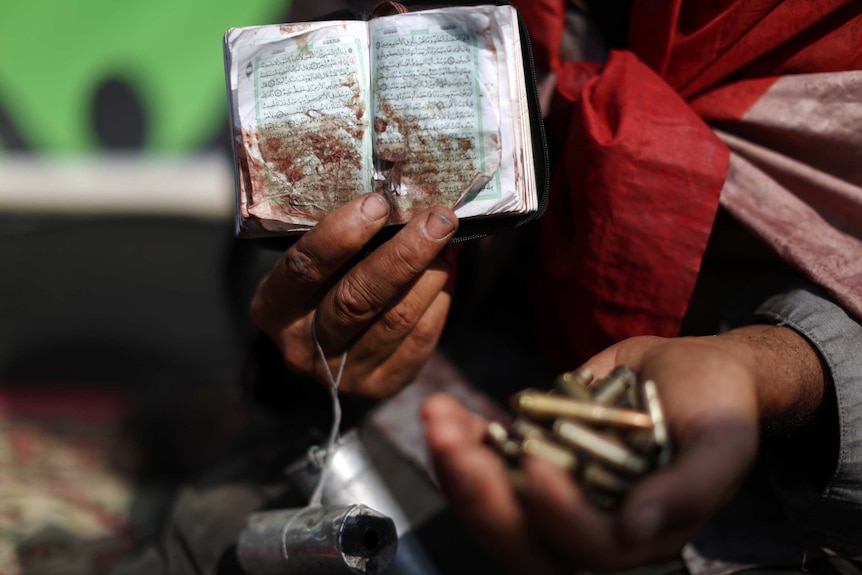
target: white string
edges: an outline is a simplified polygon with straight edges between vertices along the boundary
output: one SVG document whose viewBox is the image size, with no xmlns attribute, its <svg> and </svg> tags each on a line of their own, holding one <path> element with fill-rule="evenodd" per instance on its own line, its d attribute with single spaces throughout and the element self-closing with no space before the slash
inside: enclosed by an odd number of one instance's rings
<svg viewBox="0 0 862 575">
<path fill-rule="evenodd" d="M 341 420 L 341 408 L 338 396 L 338 389 L 346 362 L 347 356 L 347 350 L 343 351 L 337 373 L 334 377 L 318 338 L 316 326 L 317 313 L 316 309 L 312 319 L 312 334 L 316 347 L 317 352 L 324 366 L 328 379 L 333 411 L 333 421 L 322 462 L 320 477 L 308 503 L 308 507 L 315 507 L 321 505 L 324 485 L 328 475 L 332 456 L 334 452 L 338 438 Z"/>
</svg>

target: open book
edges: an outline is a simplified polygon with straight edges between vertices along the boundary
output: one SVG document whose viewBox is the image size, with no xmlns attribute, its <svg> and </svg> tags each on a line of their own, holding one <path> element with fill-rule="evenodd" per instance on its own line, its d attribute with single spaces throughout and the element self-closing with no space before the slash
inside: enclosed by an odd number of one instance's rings
<svg viewBox="0 0 862 575">
<path fill-rule="evenodd" d="M 229 29 L 224 38 L 229 107 L 232 121 L 237 177 L 237 236 L 260 237 L 306 231 L 329 212 L 350 199 L 373 190 L 385 194 L 392 206 L 389 224 L 402 224 L 426 206 L 442 204 L 452 207 L 460 219 L 531 213 L 538 209 L 525 69 L 517 14 L 513 6 L 481 5 L 423 10 L 361 20 L 320 21 Z"/>
</svg>

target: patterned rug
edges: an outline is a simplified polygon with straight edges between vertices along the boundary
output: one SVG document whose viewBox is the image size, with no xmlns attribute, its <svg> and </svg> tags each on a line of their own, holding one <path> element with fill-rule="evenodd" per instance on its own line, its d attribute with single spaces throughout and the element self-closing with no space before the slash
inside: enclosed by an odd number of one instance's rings
<svg viewBox="0 0 862 575">
<path fill-rule="evenodd" d="M 126 405 L 122 396 L 104 390 L 72 391 L 44 388 L 33 389 L 5 386 L 0 389 L 0 575 L 100 575 L 131 550 L 137 536 L 130 513 L 134 497 L 131 483 L 123 472 L 129 451 L 122 438 L 121 424 Z"/>
</svg>

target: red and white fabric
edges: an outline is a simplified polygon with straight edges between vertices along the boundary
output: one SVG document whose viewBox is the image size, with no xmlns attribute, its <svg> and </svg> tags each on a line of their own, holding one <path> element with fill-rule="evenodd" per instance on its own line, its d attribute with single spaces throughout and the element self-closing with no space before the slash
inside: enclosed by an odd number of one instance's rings
<svg viewBox="0 0 862 575">
<path fill-rule="evenodd" d="M 717 210 L 720 204 L 785 259 L 825 289 L 852 314 L 862 318 L 862 48 L 862 2 L 847 0 L 790 1 L 770 0 L 633 0 L 626 50 L 612 50 L 605 62 L 562 61 L 559 50 L 565 19 L 567 0 L 523 0 L 514 2 L 527 22 L 538 64 L 558 75 L 557 89 L 548 124 L 553 166 L 549 207 L 540 224 L 544 263 L 539 275 L 551 335 L 570 352 L 572 365 L 619 339 L 640 334 L 676 336 L 687 309 Z"/>
</svg>

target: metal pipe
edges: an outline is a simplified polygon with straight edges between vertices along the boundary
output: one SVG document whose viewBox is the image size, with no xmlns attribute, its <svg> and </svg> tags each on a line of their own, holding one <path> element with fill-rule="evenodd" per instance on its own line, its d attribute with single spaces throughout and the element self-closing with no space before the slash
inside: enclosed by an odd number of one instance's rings
<svg viewBox="0 0 862 575">
<path fill-rule="evenodd" d="M 320 506 L 257 512 L 250 515 L 238 540 L 237 553 L 240 564 L 249 575 L 376 575 L 386 573 L 396 554 L 398 540 L 394 522 L 388 517 L 362 504 L 344 506 Z"/>
<path fill-rule="evenodd" d="M 323 488 L 321 502 L 325 505 L 346 505 L 360 502 L 370 506 L 393 519 L 399 540 L 397 554 L 387 575 L 438 575 L 439 572 L 416 533 L 412 531 L 412 526 L 407 516 L 376 468 L 357 431 L 352 429 L 341 437 L 332 455 Z M 305 457 L 288 468 L 287 476 L 299 490 L 307 496 L 311 495 L 317 485 L 322 469 L 316 458 Z"/>
</svg>

